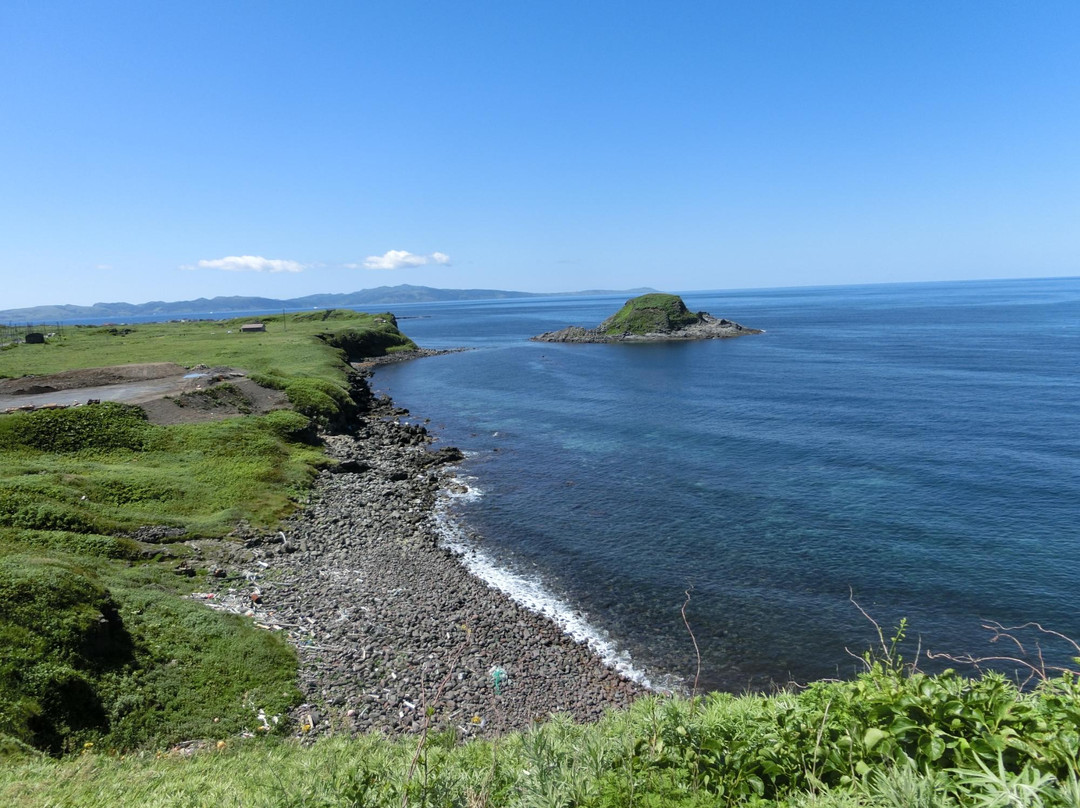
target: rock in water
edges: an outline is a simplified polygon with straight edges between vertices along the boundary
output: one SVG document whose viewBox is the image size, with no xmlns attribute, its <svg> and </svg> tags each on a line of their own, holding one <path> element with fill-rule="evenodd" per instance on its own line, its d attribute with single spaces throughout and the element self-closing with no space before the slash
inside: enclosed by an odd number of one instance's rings
<svg viewBox="0 0 1080 808">
<path fill-rule="evenodd" d="M 534 341 L 551 342 L 596 343 L 642 341 L 651 342 L 723 338 L 762 333 L 759 329 L 751 329 L 729 320 L 717 318 L 706 312 L 691 312 L 678 295 L 651 293 L 630 299 L 618 312 L 604 320 L 598 327 L 591 329 L 575 326 L 533 337 Z"/>
</svg>

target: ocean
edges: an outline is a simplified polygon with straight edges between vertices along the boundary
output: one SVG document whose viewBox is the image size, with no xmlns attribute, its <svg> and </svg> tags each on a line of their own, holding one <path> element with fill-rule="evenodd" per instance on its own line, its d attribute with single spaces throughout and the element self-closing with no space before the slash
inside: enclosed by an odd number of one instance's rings
<svg viewBox="0 0 1080 808">
<path fill-rule="evenodd" d="M 928 671 L 955 664 L 926 655 L 1017 656 L 1020 648 L 983 627 L 1030 623 L 1080 639 L 1080 278 L 680 293 L 689 307 L 765 330 L 761 335 L 705 342 L 620 345 L 541 344 L 528 337 L 571 324 L 594 326 L 624 303 L 619 297 L 572 297 L 393 306 L 400 328 L 425 348 L 466 348 L 470 350 L 378 368 L 373 382 L 440 439 L 467 452 L 457 474 L 470 488 L 444 502 L 446 539 L 480 575 L 557 620 L 625 670 L 659 688 L 692 681 L 700 665 L 700 687 L 738 692 L 853 673 L 878 634 L 859 606 L 890 636 L 902 618 L 909 628 L 901 653 Z M 1040 648 L 1046 665 L 1069 664 L 1073 646 L 1030 628 L 1015 634 L 1030 659 Z"/>
</svg>

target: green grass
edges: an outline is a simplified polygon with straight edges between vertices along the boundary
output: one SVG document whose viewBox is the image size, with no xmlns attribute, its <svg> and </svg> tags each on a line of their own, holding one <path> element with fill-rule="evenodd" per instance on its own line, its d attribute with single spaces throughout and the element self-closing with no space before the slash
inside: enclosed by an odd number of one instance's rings
<svg viewBox="0 0 1080 808">
<path fill-rule="evenodd" d="M 142 561 L 145 548 L 123 535 L 151 525 L 174 528 L 174 542 L 194 538 L 226 538 L 239 522 L 268 531 L 300 506 L 317 472 L 330 462 L 316 439 L 314 426 L 340 425 L 357 411 L 348 362 L 367 350 L 375 355 L 416 346 L 397 330 L 393 316 L 334 311 L 264 318 L 267 333 L 239 334 L 240 321 L 137 325 L 126 329 L 74 327 L 45 345 L 24 345 L 0 352 L 0 375 L 10 376 L 139 362 L 227 365 L 253 371 L 254 379 L 285 390 L 295 410 L 170 426 L 151 425 L 140 408 L 112 403 L 0 415 L 0 648 L 0 755 L 32 747 L 54 754 L 69 753 L 87 743 L 124 750 L 151 748 L 193 737 L 232 737 L 257 728 L 256 713 L 282 714 L 298 701 L 295 654 L 280 637 L 256 628 L 240 617 L 214 612 L 185 597 L 203 580 L 177 577 L 166 564 Z M 168 557 L 186 554 L 181 544 Z"/>
<path fill-rule="evenodd" d="M 351 354 L 353 358 L 381 355 L 386 352 L 414 348 L 414 344 L 398 331 L 392 313 L 370 314 L 339 310 L 223 320 L 138 324 L 122 329 L 99 326 L 65 326 L 63 335 L 49 339 L 45 345 L 18 345 L 0 353 L 0 378 L 50 374 L 64 370 L 146 362 L 172 362 L 188 367 L 199 365 L 236 367 L 253 373 L 274 374 L 285 377 L 309 377 L 340 381 L 342 360 L 350 347 L 372 351 Z M 241 335 L 240 325 L 257 320 L 265 324 L 267 331 Z"/>
<path fill-rule="evenodd" d="M 290 513 L 319 468 L 329 463 L 319 447 L 303 442 L 309 421 L 292 412 L 165 427 L 148 424 L 140 408 L 106 403 L 71 409 L 17 413 L 0 418 L 0 527 L 98 534 L 132 531 L 147 524 L 183 527 L 190 536 L 220 536 L 229 532 L 240 518 L 267 527 Z"/>
<path fill-rule="evenodd" d="M 696 699 L 650 697 L 585 727 L 558 716 L 529 730 L 492 741 L 458 742 L 451 733 L 392 741 L 378 736 L 325 738 L 310 747 L 289 740 L 229 741 L 188 758 L 143 753 L 123 758 L 99 750 L 58 762 L 23 754 L 0 772 L 0 799 L 13 806 L 48 805 L 232 806 L 593 806 L 600 808 L 683 806 L 758 806 L 938 808 L 953 806 L 1076 806 L 1079 793 L 1075 706 L 1079 688 L 1075 678 L 1053 680 L 1026 694 L 996 676 L 977 681 L 948 676 L 938 679 L 879 666 L 853 681 L 820 683 L 805 691 L 738 697 L 719 693 Z M 945 753 L 921 738 L 943 737 Z M 953 717 L 942 723 L 942 709 Z"/>
<path fill-rule="evenodd" d="M 132 565 L 60 552 L 53 546 L 49 555 L 41 555 L 36 547 L 9 540 L 0 545 L 0 639 L 5 650 L 0 667 L 0 734 L 53 754 L 71 752 L 90 742 L 104 748 L 133 749 L 210 735 L 225 737 L 257 729 L 259 708 L 269 715 L 284 713 L 297 699 L 294 653 L 281 637 L 255 628 L 238 616 L 214 612 L 185 597 L 199 582 L 176 576 L 160 565 Z"/>
<path fill-rule="evenodd" d="M 0 475 L 0 641 L 5 649 L 0 680 L 0 733 L 56 755 L 89 741 L 128 749 L 217 732 L 229 734 L 254 725 L 255 710 L 282 713 L 300 697 L 293 684 L 297 660 L 283 641 L 232 616 L 219 614 L 184 598 L 194 583 L 157 564 L 131 565 L 142 549 L 133 541 L 112 534 L 149 525 L 175 526 L 183 536 L 222 537 L 241 520 L 267 528 L 292 511 L 325 457 L 318 447 L 289 439 L 308 429 L 308 419 L 294 412 L 169 427 L 148 425 L 137 408 L 102 404 L 64 411 L 42 411 L 9 416 L 1 421 L 16 428 L 0 432 L 0 456 L 5 460 Z M 46 429 L 39 422 L 61 420 L 71 427 L 72 415 L 102 429 Z M 32 446 L 39 439 L 51 452 Z M 75 436 L 86 435 L 85 447 Z"/>
<path fill-rule="evenodd" d="M 598 327 L 601 332 L 608 335 L 662 333 L 695 323 L 700 319 L 699 315 L 689 311 L 679 296 L 660 293 L 651 293 L 630 299 L 618 312 L 607 319 Z"/>
</svg>

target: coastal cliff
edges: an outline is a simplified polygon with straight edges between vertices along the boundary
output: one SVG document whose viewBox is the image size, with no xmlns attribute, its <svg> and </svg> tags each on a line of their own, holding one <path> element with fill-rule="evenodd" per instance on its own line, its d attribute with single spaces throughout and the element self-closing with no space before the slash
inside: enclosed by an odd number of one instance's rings
<svg viewBox="0 0 1080 808">
<path fill-rule="evenodd" d="M 759 329 L 748 328 L 729 320 L 715 317 L 707 312 L 691 312 L 678 295 L 654 293 L 632 298 L 617 312 L 592 329 L 574 326 L 536 336 L 531 340 L 542 342 L 595 343 L 680 341 L 725 338 L 762 333 Z"/>
</svg>

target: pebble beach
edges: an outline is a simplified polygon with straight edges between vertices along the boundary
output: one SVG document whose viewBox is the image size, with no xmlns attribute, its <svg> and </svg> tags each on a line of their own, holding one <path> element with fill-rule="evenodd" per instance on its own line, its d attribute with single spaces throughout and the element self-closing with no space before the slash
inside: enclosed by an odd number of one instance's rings
<svg viewBox="0 0 1080 808">
<path fill-rule="evenodd" d="M 306 702 L 291 715 L 297 733 L 305 737 L 374 731 L 394 735 L 453 728 L 460 736 L 489 736 L 524 728 L 562 712 L 581 722 L 595 720 L 608 708 L 626 706 L 647 689 L 606 665 L 586 643 L 575 641 L 547 617 L 532 612 L 470 573 L 457 555 L 442 546 L 437 505 L 440 492 L 453 483 L 452 467 L 462 454 L 453 448 L 435 448 L 423 426 L 402 422 L 404 412 L 382 397 L 358 421 L 350 434 L 324 436 L 329 454 L 340 462 L 337 469 L 320 473 L 306 507 L 277 533 L 239 535 L 245 541 L 221 562 L 217 590 L 198 594 L 214 607 L 244 614 L 266 629 L 286 633 L 300 660 L 299 685 Z"/>
</svg>

